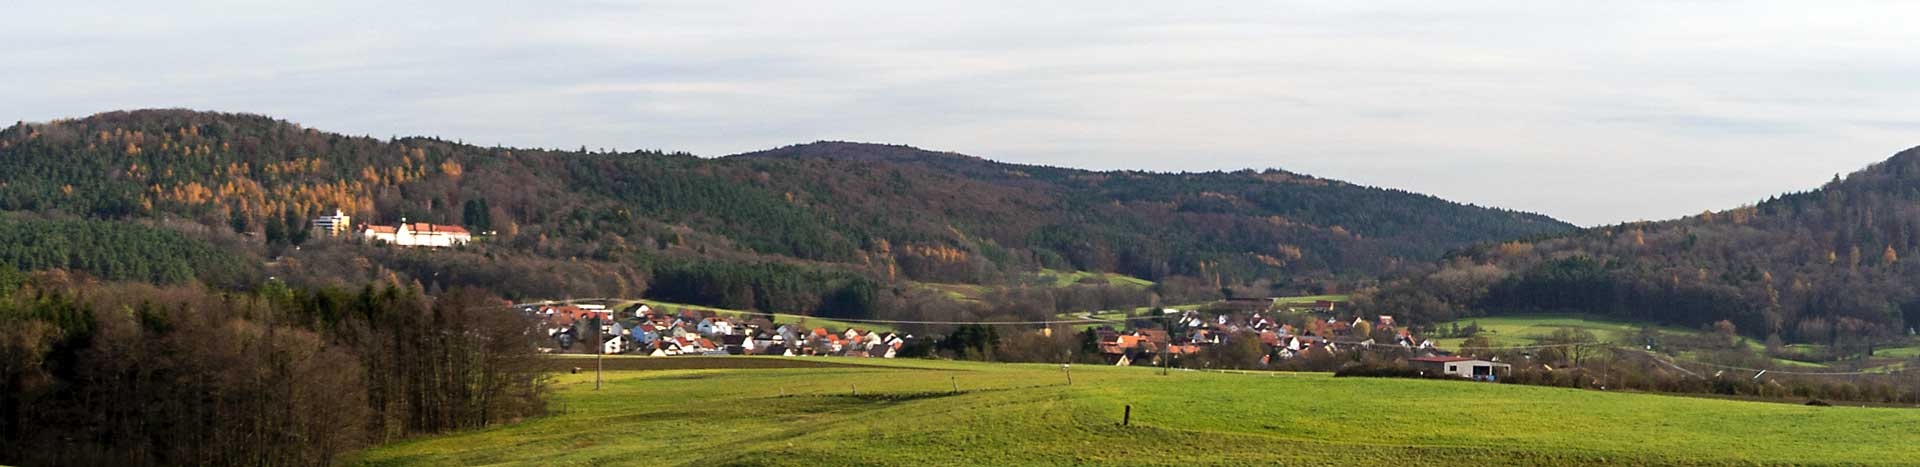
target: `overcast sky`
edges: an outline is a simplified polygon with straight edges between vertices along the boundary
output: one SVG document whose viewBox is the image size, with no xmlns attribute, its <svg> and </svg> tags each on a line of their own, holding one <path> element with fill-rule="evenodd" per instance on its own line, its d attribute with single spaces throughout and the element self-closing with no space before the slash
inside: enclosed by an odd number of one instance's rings
<svg viewBox="0 0 1920 467">
<path fill-rule="evenodd" d="M 1201 170 L 1274 167 L 1366 184 L 1407 189 L 1465 202 L 1539 212 L 1582 225 L 1661 219 L 1736 206 L 1782 192 L 1804 190 L 1920 143 L 1920 10 L 1914 4 L 1817 2 L 1373 2 L 1278 3 L 1120 2 L 541 2 L 387 5 L 412 2 L 76 2 L 8 2 L 0 25 L 0 120 L 41 121 L 117 109 L 174 107 L 267 114 L 324 130 L 379 136 L 431 135 L 488 145 L 680 150 L 715 156 L 818 140 L 885 142 L 966 153 L 999 160 L 1098 169 Z"/>
</svg>

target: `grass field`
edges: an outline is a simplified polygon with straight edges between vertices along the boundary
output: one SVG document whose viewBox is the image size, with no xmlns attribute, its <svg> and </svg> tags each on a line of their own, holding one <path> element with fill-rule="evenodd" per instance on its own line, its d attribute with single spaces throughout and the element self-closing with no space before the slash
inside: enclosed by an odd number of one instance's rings
<svg viewBox="0 0 1920 467">
<path fill-rule="evenodd" d="M 1154 282 L 1148 280 L 1116 273 L 1098 273 L 1086 271 L 1067 271 L 1048 269 L 1043 269 L 1035 274 L 1039 279 L 1050 281 L 1053 287 L 1065 287 L 1084 282 L 1089 282 L 1145 288 L 1153 286 Z"/>
<path fill-rule="evenodd" d="M 1904 347 L 1880 349 L 1875 352 L 1875 356 L 1879 357 L 1900 358 L 1902 359 L 1920 357 L 1920 346 L 1912 346 L 1908 347 Z"/>
<path fill-rule="evenodd" d="M 1022 277 L 1019 283 L 1033 286 L 1063 288 L 1084 282 L 1089 283 L 1144 288 L 1153 286 L 1154 282 L 1148 280 L 1116 273 L 1098 273 L 1086 271 L 1068 271 L 1048 269 L 1043 269 Z M 913 286 L 940 293 L 950 299 L 966 302 L 980 302 L 989 290 L 989 286 L 977 284 L 921 282 L 911 282 Z"/>
<path fill-rule="evenodd" d="M 1540 315 L 1514 315 L 1471 318 L 1438 325 L 1442 327 L 1457 325 L 1463 328 L 1477 323 L 1481 330 L 1479 335 L 1486 337 L 1496 346 L 1517 346 L 1532 345 L 1559 329 L 1573 329 L 1590 331 L 1600 340 L 1610 340 L 1618 332 L 1637 332 L 1644 324 L 1603 320 L 1577 315 L 1544 314 Z M 1662 332 L 1688 334 L 1695 334 L 1700 332 L 1692 329 L 1655 325 L 1655 329 Z M 1435 344 L 1443 348 L 1457 348 L 1465 338 L 1435 339 Z"/>
<path fill-rule="evenodd" d="M 1276 303 L 1296 303 L 1322 301 L 1345 302 L 1350 300 L 1350 295 L 1340 294 L 1330 294 L 1326 295 L 1311 295 L 1303 296 L 1281 297 L 1275 299 Z"/>
<path fill-rule="evenodd" d="M 1060 366 L 845 359 L 856 366 L 814 368 L 692 369 L 608 372 L 604 390 L 593 390 L 592 374 L 560 376 L 551 406 L 564 412 L 507 426 L 393 444 L 366 452 L 358 462 L 370 465 L 1128 465 L 1635 465 L 1920 465 L 1920 430 L 1912 429 L 1917 412 L 1909 409 L 1820 407 L 1447 381 L 1339 378 L 1317 374 L 1232 374 L 1181 372 L 1162 377 L 1150 368 L 1073 367 L 1070 387 Z M 1124 406 L 1133 405 L 1133 426 L 1118 426 Z M 730 367 L 746 357 L 710 360 Z M 773 363 L 816 360 L 762 359 Z"/>
<path fill-rule="evenodd" d="M 1488 338 L 1494 346 L 1522 346 L 1535 344 L 1556 330 L 1563 328 L 1585 330 L 1593 333 L 1597 339 L 1604 341 L 1611 340 L 1619 332 L 1636 332 L 1645 324 L 1600 319 L 1579 315 L 1544 314 L 1540 315 L 1516 315 L 1470 318 L 1440 325 L 1443 326 L 1457 324 L 1462 327 L 1477 323 L 1482 330 L 1480 335 Z M 1786 367 L 1813 369 L 1828 368 L 1823 364 L 1776 358 L 1772 358 L 1774 364 Z M 1694 335 L 1702 332 L 1694 329 L 1670 326 L 1650 325 L 1656 330 L 1666 333 Z M 1456 349 L 1464 342 L 1465 338 L 1434 339 L 1435 345 L 1443 349 Z M 1748 340 L 1747 344 L 1757 352 L 1764 351 L 1762 344 Z M 1680 358 L 1697 359 L 1692 353 L 1681 352 Z"/>
</svg>

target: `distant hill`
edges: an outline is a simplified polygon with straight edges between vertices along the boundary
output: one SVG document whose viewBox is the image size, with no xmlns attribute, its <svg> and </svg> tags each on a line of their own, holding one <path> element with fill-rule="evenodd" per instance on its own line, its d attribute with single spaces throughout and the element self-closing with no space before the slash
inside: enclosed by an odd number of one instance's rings
<svg viewBox="0 0 1920 467">
<path fill-rule="evenodd" d="M 1543 216 L 1467 205 L 1403 191 L 1368 187 L 1276 170 L 1196 173 L 1103 172 L 1013 164 L 902 146 L 825 142 L 717 158 L 653 151 L 615 153 L 475 146 L 436 138 L 377 138 L 330 133 L 263 116 L 174 110 L 139 110 L 43 123 L 20 123 L 0 131 L 0 210 L 105 220 L 195 224 L 253 239 L 249 254 L 283 259 L 268 275 L 319 282 L 391 277 L 436 286 L 481 285 L 512 295 L 654 294 L 714 306 L 860 314 L 906 282 L 994 284 L 1045 268 L 1118 273 L 1214 291 L 1222 287 L 1286 287 L 1374 275 L 1474 243 L 1565 232 L 1572 226 Z M 305 238 L 306 218 L 341 208 L 360 222 L 392 224 L 401 220 L 463 225 L 476 232 L 497 232 L 471 247 L 441 252 L 408 251 Z"/>
<path fill-rule="evenodd" d="M 822 142 L 727 157 L 725 161 L 744 159 L 760 164 L 794 163 L 831 173 L 873 167 L 888 171 L 881 179 L 913 180 L 915 184 L 895 190 L 814 190 L 812 195 L 831 202 L 831 208 L 855 216 L 876 214 L 887 220 L 897 211 L 952 214 L 936 219 L 965 233 L 1029 252 L 1044 265 L 1059 268 L 1117 272 L 1150 279 L 1225 274 L 1229 280 L 1283 274 L 1376 274 L 1404 259 L 1435 258 L 1448 249 L 1477 242 L 1525 237 L 1571 230 L 1571 225 L 1544 216 L 1472 206 L 1403 191 L 1369 187 L 1277 170 L 1191 173 L 1107 172 L 1003 163 L 971 156 L 890 145 Z M 938 237 L 944 224 L 914 230 Z M 959 247 L 969 240 L 951 234 L 945 240 Z"/>
<path fill-rule="evenodd" d="M 1909 334 L 1920 322 L 1920 250 L 1920 148 L 1914 148 L 1811 191 L 1786 194 L 1751 205 L 1662 222 L 1631 223 L 1590 229 L 1534 241 L 1484 245 L 1468 248 L 1375 294 L 1363 294 L 1360 302 L 1382 312 L 1444 320 L 1465 315 L 1519 311 L 1581 311 L 1670 324 L 1700 326 L 1725 320 L 1750 337 L 1778 342 L 1833 344 L 1839 353 L 1864 351 L 1871 343 Z"/>
</svg>

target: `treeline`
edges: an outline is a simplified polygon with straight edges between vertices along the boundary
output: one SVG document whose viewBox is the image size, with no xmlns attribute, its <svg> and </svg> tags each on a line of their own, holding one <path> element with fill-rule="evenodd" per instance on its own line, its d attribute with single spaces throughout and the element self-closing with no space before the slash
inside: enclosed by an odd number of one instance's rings
<svg viewBox="0 0 1920 467">
<path fill-rule="evenodd" d="M 414 435 L 490 425 L 540 413 L 545 388 L 525 322 L 486 295 L 460 289 L 429 300 L 418 287 L 368 286 L 358 290 L 296 290 L 272 283 L 248 293 L 218 292 L 197 287 L 77 282 L 62 275 L 2 273 L 0 277 L 0 409 L 0 463 L 20 465 L 325 465 L 358 448 Z"/>
<path fill-rule="evenodd" d="M 1485 244 L 1459 250 L 1441 262 L 1409 271 L 1383 288 L 1356 297 L 1356 306 L 1431 323 L 1485 313 L 1556 311 L 1580 312 L 1692 327 L 1727 320 L 1756 340 L 1819 344 L 1865 353 L 1873 342 L 1894 340 L 1912 334 L 1920 324 L 1920 267 L 1907 260 L 1920 252 L 1920 188 L 1920 150 L 1909 150 L 1843 179 L 1838 177 L 1819 190 L 1777 197 L 1758 204 L 1665 222 L 1623 224 L 1532 241 Z"/>
<path fill-rule="evenodd" d="M 878 295 L 884 292 L 882 286 L 867 277 L 852 273 L 776 263 L 753 264 L 693 261 L 665 261 L 653 265 L 648 296 L 659 300 L 773 312 L 799 313 L 825 317 L 869 317 L 883 314 Z"/>
</svg>

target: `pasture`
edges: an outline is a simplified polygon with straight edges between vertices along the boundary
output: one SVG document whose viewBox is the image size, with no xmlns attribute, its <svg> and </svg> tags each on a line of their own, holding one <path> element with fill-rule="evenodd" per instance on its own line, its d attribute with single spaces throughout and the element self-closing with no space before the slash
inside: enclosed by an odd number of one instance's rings
<svg viewBox="0 0 1920 467">
<path fill-rule="evenodd" d="M 1451 381 L 1343 378 L 1323 374 L 1174 372 L 1164 377 L 1151 368 L 1088 366 L 1071 367 L 1072 384 L 1060 366 L 908 360 L 827 359 L 842 366 L 785 368 L 823 360 L 728 357 L 713 359 L 676 358 L 722 367 L 609 372 L 603 389 L 594 390 L 592 374 L 558 376 L 551 415 L 506 426 L 390 444 L 365 453 L 356 461 L 369 465 L 1173 465 L 1642 465 L 1912 465 L 1920 463 L 1918 413 L 1909 409 L 1818 407 Z M 1131 426 L 1119 425 L 1126 405 L 1134 407 Z"/>
</svg>

